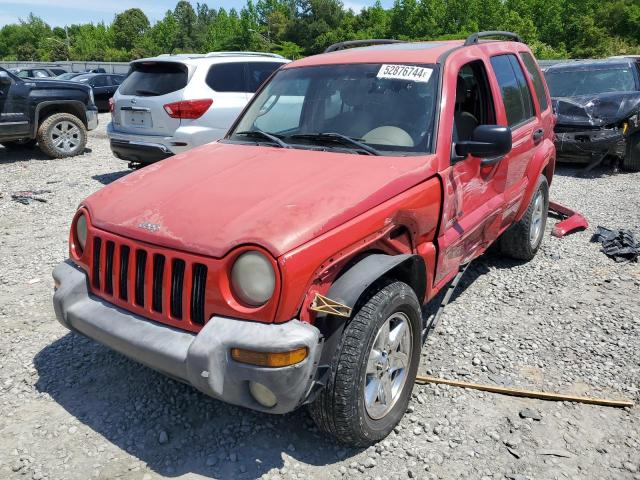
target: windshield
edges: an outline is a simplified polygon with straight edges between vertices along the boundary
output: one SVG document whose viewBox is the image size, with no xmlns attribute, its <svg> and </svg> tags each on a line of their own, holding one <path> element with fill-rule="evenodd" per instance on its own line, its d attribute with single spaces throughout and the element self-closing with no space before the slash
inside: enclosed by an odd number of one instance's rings
<svg viewBox="0 0 640 480">
<path fill-rule="evenodd" d="M 636 90 L 634 76 L 631 67 L 627 66 L 595 66 L 590 68 L 570 69 L 554 69 L 546 72 L 545 76 L 552 97 L 569 97 L 583 95 L 598 94 L 610 92 L 619 92 L 632 91 Z"/>
<path fill-rule="evenodd" d="M 229 137 L 233 141 L 274 143 L 263 134 L 273 135 L 295 148 L 307 148 L 320 146 L 324 149 L 350 149 L 368 153 L 403 155 L 430 152 L 432 147 L 437 77 L 434 66 L 370 64 L 330 65 L 284 69 L 278 72 L 250 106 Z"/>
</svg>

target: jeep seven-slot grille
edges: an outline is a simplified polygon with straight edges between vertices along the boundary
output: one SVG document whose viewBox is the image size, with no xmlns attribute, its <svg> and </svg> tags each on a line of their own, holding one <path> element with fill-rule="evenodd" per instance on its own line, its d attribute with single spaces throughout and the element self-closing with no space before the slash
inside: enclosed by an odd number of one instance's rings
<svg viewBox="0 0 640 480">
<path fill-rule="evenodd" d="M 119 239 L 111 239 L 109 234 L 106 239 L 94 235 L 91 269 L 91 284 L 95 293 L 108 299 L 113 298 L 121 307 L 123 302 L 134 311 L 142 310 L 151 313 L 150 317 L 157 319 L 168 318 L 173 321 L 189 321 L 193 324 L 204 325 L 206 318 L 205 303 L 208 268 L 205 264 L 179 258 L 180 254 L 162 250 L 160 254 L 155 249 L 121 244 Z"/>
</svg>

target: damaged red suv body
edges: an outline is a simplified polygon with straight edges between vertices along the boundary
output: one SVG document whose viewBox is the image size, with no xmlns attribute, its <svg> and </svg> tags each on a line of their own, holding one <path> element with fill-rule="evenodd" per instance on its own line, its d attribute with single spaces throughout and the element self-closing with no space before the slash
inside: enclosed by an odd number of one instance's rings
<svg viewBox="0 0 640 480">
<path fill-rule="evenodd" d="M 365 42 L 347 42 L 328 48 L 329 52 L 285 65 L 261 89 L 222 141 L 210 144 L 128 175 L 85 199 L 74 218 L 70 236 L 70 259 L 56 267 L 54 305 L 60 323 L 220 400 L 267 412 L 285 413 L 307 403 L 319 427 L 347 443 L 365 445 L 385 437 L 406 411 L 427 326 L 420 311 L 469 262 L 498 240 L 503 253 L 525 260 L 532 259 L 542 242 L 548 207 L 548 188 L 554 172 L 553 118 L 546 86 L 528 47 L 511 33 L 490 32 L 471 35 L 466 41 L 410 43 L 369 41 L 373 46 L 349 48 Z M 509 41 L 480 41 L 484 36 L 506 35 Z"/>
</svg>

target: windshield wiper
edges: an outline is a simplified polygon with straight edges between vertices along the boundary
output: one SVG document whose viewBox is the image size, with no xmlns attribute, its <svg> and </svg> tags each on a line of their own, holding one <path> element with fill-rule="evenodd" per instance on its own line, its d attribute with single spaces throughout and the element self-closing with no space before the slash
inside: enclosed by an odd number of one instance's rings
<svg viewBox="0 0 640 480">
<path fill-rule="evenodd" d="M 236 132 L 235 135 L 255 136 L 254 137 L 258 136 L 269 140 L 277 145 L 282 148 L 290 148 L 292 147 L 281 139 L 274 135 L 260 130 L 249 130 L 247 131 Z"/>
<path fill-rule="evenodd" d="M 314 140 L 326 140 L 357 148 L 357 149 L 365 152 L 370 155 L 381 155 L 380 151 L 364 143 L 353 138 L 339 133 L 331 132 L 327 132 L 323 133 L 294 134 L 289 138 L 294 138 Z"/>
</svg>

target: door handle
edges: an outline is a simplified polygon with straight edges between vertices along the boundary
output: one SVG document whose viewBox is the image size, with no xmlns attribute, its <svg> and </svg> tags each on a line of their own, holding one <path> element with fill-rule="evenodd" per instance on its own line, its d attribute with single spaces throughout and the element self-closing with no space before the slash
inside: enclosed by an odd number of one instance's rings
<svg viewBox="0 0 640 480">
<path fill-rule="evenodd" d="M 541 127 L 540 129 L 535 130 L 532 137 L 535 145 L 541 142 L 544 136 L 544 131 Z"/>
</svg>

